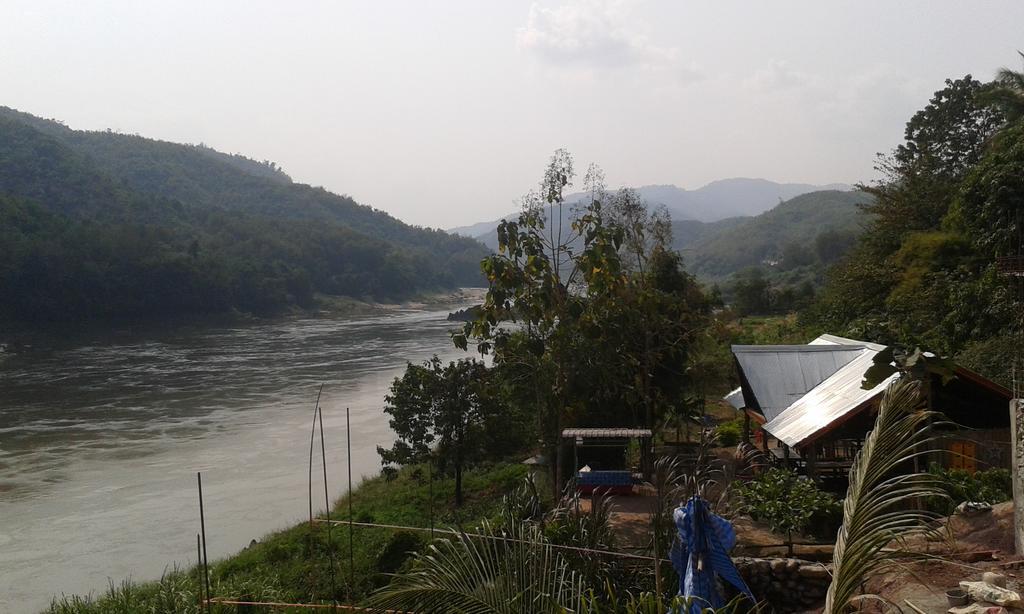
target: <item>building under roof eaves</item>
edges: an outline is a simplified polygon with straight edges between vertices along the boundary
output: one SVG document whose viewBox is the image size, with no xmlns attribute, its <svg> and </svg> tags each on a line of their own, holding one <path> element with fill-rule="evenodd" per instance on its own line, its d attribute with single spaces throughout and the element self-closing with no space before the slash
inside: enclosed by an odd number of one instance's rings
<svg viewBox="0 0 1024 614">
<path fill-rule="evenodd" d="M 765 420 L 762 428 L 782 445 L 798 451 L 807 464 L 808 474 L 823 470 L 841 473 L 847 469 L 874 422 L 874 410 L 885 388 L 896 374 L 870 389 L 861 388 L 865 373 L 885 346 L 823 334 L 808 345 L 733 346 L 746 411 L 757 410 Z M 941 428 L 942 444 L 947 453 L 934 452 L 929 462 L 938 462 L 945 466 L 970 470 L 987 466 L 1009 466 L 1009 390 L 959 365 L 955 370 L 956 377 L 947 384 L 935 375 L 928 381 L 930 405 L 954 425 Z M 735 390 L 730 403 L 736 404 Z"/>
</svg>

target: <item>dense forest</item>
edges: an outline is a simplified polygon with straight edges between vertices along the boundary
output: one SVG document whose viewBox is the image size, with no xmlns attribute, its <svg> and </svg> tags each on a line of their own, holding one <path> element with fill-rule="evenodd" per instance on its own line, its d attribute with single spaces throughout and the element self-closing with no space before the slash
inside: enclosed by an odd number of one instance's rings
<svg viewBox="0 0 1024 614">
<path fill-rule="evenodd" d="M 826 270 L 851 249 L 871 217 L 863 207 L 872 201 L 872 195 L 860 190 L 850 191 L 823 190 L 796 196 L 757 216 L 729 218 L 711 223 L 688 220 L 672 222 L 673 247 L 681 252 L 689 270 L 705 283 L 712 284 L 740 314 L 786 313 L 806 306 L 824 282 Z"/>
<path fill-rule="evenodd" d="M 36 323 L 123 318 L 154 318 L 233 310 L 266 316 L 294 306 L 311 307 L 317 294 L 396 300 L 420 292 L 482 283 L 478 264 L 488 251 L 476 241 L 402 223 L 386 214 L 320 188 L 296 184 L 275 164 L 218 152 L 202 145 L 182 145 L 109 132 L 86 132 L 0 107 L 0 315 L 2 319 Z"/>
<path fill-rule="evenodd" d="M 852 251 L 831 269 L 819 298 L 800 315 L 806 325 L 870 341 L 915 345 L 950 356 L 1008 385 L 1014 354 L 1019 351 L 1022 311 L 1019 279 L 1000 274 L 999 259 L 1024 254 L 1024 75 L 1004 69 L 995 82 L 985 84 L 969 76 L 949 81 L 906 125 L 904 142 L 877 162 L 884 178 L 865 188 L 875 199 L 866 208 L 871 220 Z"/>
</svg>

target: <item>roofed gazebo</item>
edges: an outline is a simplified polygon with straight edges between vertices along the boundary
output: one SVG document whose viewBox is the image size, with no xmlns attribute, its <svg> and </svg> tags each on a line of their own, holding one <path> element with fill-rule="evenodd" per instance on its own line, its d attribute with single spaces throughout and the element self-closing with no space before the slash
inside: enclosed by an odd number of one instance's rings
<svg viewBox="0 0 1024 614">
<path fill-rule="evenodd" d="M 573 473 L 581 492 L 591 493 L 596 490 L 606 494 L 630 494 L 634 483 L 650 474 L 652 453 L 651 446 L 653 434 L 650 429 L 624 428 L 569 428 L 562 431 L 563 443 L 573 443 Z M 628 466 L 627 453 L 632 442 L 638 443 L 639 455 L 636 466 Z"/>
</svg>

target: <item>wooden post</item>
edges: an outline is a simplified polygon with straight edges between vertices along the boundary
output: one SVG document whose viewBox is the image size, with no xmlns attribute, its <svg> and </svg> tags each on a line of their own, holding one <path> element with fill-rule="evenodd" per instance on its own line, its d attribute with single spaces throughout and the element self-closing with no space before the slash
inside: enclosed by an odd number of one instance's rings
<svg viewBox="0 0 1024 614">
<path fill-rule="evenodd" d="M 817 472 L 816 459 L 817 461 L 817 446 L 816 442 L 812 442 L 808 448 L 803 452 L 806 463 L 806 473 L 809 478 L 816 483 L 819 483 Z"/>
<path fill-rule="evenodd" d="M 1012 460 L 1011 471 L 1013 478 L 1013 502 L 1014 506 L 1015 546 L 1017 555 L 1024 555 L 1024 397 L 1010 400 L 1011 436 L 1011 456 Z"/>
</svg>

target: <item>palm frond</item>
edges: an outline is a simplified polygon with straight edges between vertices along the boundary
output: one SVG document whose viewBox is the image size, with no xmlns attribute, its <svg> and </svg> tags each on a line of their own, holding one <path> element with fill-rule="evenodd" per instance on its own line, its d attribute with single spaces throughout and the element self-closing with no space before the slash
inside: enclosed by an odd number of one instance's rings
<svg viewBox="0 0 1024 614">
<path fill-rule="evenodd" d="M 930 532 L 929 525 L 938 515 L 916 509 L 916 504 L 927 497 L 947 497 L 940 480 L 928 474 L 912 473 L 910 467 L 915 459 L 926 454 L 934 437 L 929 434 L 933 423 L 938 417 L 937 413 L 920 408 L 920 382 L 898 379 L 889 384 L 883 395 L 874 428 L 868 435 L 861 451 L 854 460 L 849 477 L 849 487 L 843 508 L 843 523 L 836 540 L 833 578 L 826 597 L 824 614 L 838 614 L 847 609 L 866 578 L 905 555 L 891 545 L 912 536 Z"/>
<path fill-rule="evenodd" d="M 499 532 L 486 523 L 473 534 L 463 533 L 450 540 L 439 540 L 417 557 L 413 570 L 395 577 L 391 583 L 373 596 L 370 601 L 376 607 L 425 613 L 458 612 L 465 614 L 506 613 L 552 613 L 575 609 L 585 595 L 582 583 L 570 570 L 566 561 L 544 538 L 539 528 L 531 523 L 516 523 Z"/>
</svg>

